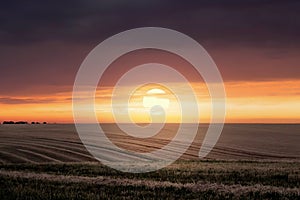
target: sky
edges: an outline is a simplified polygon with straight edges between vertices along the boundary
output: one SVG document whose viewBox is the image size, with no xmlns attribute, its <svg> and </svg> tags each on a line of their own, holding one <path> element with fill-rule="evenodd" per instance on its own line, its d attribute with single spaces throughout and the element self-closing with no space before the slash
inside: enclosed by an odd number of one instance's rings
<svg viewBox="0 0 300 200">
<path fill-rule="evenodd" d="M 77 0 L 68 1 L 64 0 L 56 2 L 31 0 L 27 1 L 18 0 L 2 1 L 0 8 L 0 105 L 1 112 L 0 121 L 8 120 L 43 121 L 62 123 L 72 123 L 72 89 L 76 74 L 82 62 L 89 52 L 102 41 L 111 36 L 125 30 L 141 27 L 164 27 L 179 31 L 195 39 L 206 49 L 217 65 L 223 78 L 227 96 L 227 113 L 226 122 L 236 123 L 300 123 L 300 39 L 300 2 L 296 0 L 281 1 L 277 0 L 232 0 L 200 1 L 158 0 L 145 1 Z M 201 109 L 209 113 L 207 104 L 209 97 L 203 97 L 199 100 Z M 98 107 L 103 108 L 107 107 L 108 99 L 100 98 Z M 99 113 L 101 120 L 110 122 L 111 118 Z M 209 121 L 209 114 L 202 118 L 204 122 Z M 192 82 L 195 87 L 201 83 Z"/>
</svg>

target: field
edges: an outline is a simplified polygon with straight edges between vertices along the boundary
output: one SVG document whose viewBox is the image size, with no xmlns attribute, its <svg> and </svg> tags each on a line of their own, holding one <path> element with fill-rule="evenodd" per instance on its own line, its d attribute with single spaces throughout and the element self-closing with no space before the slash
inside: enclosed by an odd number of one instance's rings
<svg viewBox="0 0 300 200">
<path fill-rule="evenodd" d="M 80 141 L 73 125 L 50 125 L 0 125 L 0 186 L 0 199 L 200 199 L 300 199 L 300 125 L 262 125 L 236 124 L 226 125 L 219 142 L 206 159 L 201 160 L 197 159 L 197 152 L 207 126 L 201 124 L 196 140 L 181 159 L 169 166 L 156 172 L 137 174 L 119 172 L 103 165 L 96 161 L 86 150 Z M 126 137 L 118 135 L 118 131 L 111 125 L 106 125 L 119 145 L 128 148 L 136 148 L 142 151 L 148 151 L 157 148 L 165 142 L 166 138 L 155 138 L 151 141 L 129 141 Z M 168 130 L 174 129 L 172 125 Z"/>
</svg>

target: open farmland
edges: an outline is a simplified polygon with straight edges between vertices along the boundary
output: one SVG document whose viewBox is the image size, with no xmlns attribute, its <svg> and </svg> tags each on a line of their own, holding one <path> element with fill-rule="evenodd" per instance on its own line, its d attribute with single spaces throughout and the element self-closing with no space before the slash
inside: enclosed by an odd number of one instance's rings
<svg viewBox="0 0 300 200">
<path fill-rule="evenodd" d="M 74 125 L 70 124 L 61 125 L 51 124 L 46 125 L 0 125 L 0 163 L 32 163 L 55 162 L 78 162 L 95 161 L 95 159 L 89 154 L 80 140 Z M 296 161 L 300 160 L 300 125 L 276 124 L 267 124 L 263 125 L 257 124 L 226 124 L 218 142 L 211 153 L 206 157 L 209 159 L 234 160 L 267 160 Z M 169 142 L 177 128 L 177 124 L 170 124 L 165 128 L 163 133 L 150 139 L 137 139 L 121 134 L 118 128 L 111 124 L 105 124 L 103 129 L 107 132 L 108 137 L 116 144 L 122 147 L 133 151 L 146 152 L 160 148 Z M 182 158 L 185 159 L 198 159 L 198 152 L 207 129 L 207 125 L 200 125 L 196 138 L 190 147 Z M 113 159 L 114 152 L 106 151 L 110 148 L 101 147 L 108 158 Z"/>
<path fill-rule="evenodd" d="M 47 125 L 0 125 L 0 163 L 0 199 L 127 199 L 209 199 L 300 199 L 300 152 L 299 141 L 300 125 L 226 125 L 218 144 L 205 160 L 197 160 L 197 152 L 207 125 L 201 125 L 196 140 L 181 159 L 168 167 L 155 172 L 138 174 L 120 172 L 105 166 L 96 161 L 86 150 L 76 133 L 74 125 Z M 111 125 L 104 125 L 110 130 L 110 137 L 114 138 L 115 142 L 127 148 L 137 148 L 141 151 L 148 151 L 159 147 L 168 138 L 153 138 L 154 141 L 160 140 L 161 144 L 151 141 L 129 141 L 126 137 L 118 135 L 116 128 Z M 174 128 L 169 127 L 169 132 Z"/>
</svg>

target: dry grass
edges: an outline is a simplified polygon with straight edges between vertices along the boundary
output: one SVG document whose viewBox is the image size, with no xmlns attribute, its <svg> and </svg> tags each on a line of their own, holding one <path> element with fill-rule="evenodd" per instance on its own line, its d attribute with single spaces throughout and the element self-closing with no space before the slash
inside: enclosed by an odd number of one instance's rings
<svg viewBox="0 0 300 200">
<path fill-rule="evenodd" d="M 116 198 L 135 197 L 155 199 L 197 199 L 199 198 L 210 199 L 293 199 L 300 198 L 300 180 L 299 175 L 300 163 L 294 162 L 290 163 L 282 162 L 209 161 L 179 161 L 166 168 L 155 172 L 143 174 L 132 174 L 119 172 L 104 166 L 98 163 L 41 164 L 4 165 L 0 166 L 0 174 L 2 199 L 9 197 L 13 197 L 17 194 L 23 198 L 28 197 L 28 190 L 32 196 L 44 195 L 51 199 L 70 198 L 80 199 L 111 198 Z M 37 186 L 37 184 L 50 187 L 51 193 Z M 76 196 L 78 194 L 82 195 L 80 197 Z"/>
</svg>

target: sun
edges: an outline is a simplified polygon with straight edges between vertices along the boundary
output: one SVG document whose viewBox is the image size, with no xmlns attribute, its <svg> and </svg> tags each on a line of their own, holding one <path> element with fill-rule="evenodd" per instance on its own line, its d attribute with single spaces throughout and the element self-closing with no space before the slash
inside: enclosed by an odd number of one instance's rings
<svg viewBox="0 0 300 200">
<path fill-rule="evenodd" d="M 154 88 L 147 91 L 145 96 L 143 98 L 143 106 L 146 108 L 150 108 L 156 106 L 160 106 L 165 110 L 169 108 L 170 101 L 169 99 L 164 97 L 165 95 L 166 97 L 166 92 L 163 90 L 158 88 Z"/>
<path fill-rule="evenodd" d="M 150 123 L 155 121 L 161 123 L 173 121 L 177 121 L 178 119 L 177 115 L 179 111 L 178 103 L 175 95 L 167 88 L 162 85 L 158 84 L 146 84 L 136 89 L 131 95 L 128 105 L 129 116 L 133 122 L 141 122 Z"/>
</svg>

